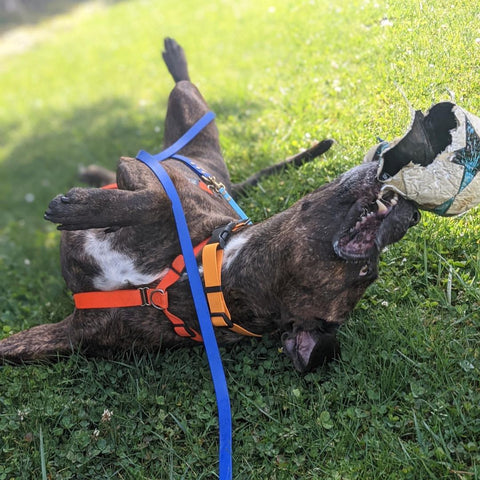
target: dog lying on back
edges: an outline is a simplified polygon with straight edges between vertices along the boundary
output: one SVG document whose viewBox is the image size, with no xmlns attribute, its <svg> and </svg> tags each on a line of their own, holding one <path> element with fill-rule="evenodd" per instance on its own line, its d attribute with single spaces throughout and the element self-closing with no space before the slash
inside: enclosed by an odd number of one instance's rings
<svg viewBox="0 0 480 480">
<path fill-rule="evenodd" d="M 259 223 L 232 232 L 225 246 L 221 271 L 223 295 L 233 322 L 256 336 L 279 330 L 285 352 L 300 372 L 310 371 L 338 354 L 336 331 L 377 276 L 379 254 L 385 246 L 401 239 L 410 227 L 419 222 L 419 213 L 414 204 L 389 192 L 384 195 L 376 178 L 377 164 L 371 161 L 356 167 L 304 197 L 287 210 Z M 86 175 L 99 184 L 116 181 L 118 189 L 76 188 L 52 200 L 45 215 L 46 219 L 58 224 L 61 231 L 61 270 L 68 287 L 74 293 L 155 288 L 180 252 L 170 201 L 160 183 L 147 166 L 133 158 L 121 158 L 115 176 L 104 170 L 89 170 Z M 135 348 L 149 350 L 180 345 L 191 346 L 198 344 L 194 339 L 178 335 L 165 312 L 156 308 L 152 297 L 144 306 L 100 308 L 78 308 L 60 323 L 39 325 L 0 341 L 0 359 L 17 363 L 33 361 L 79 350 L 88 355 L 105 356 Z M 224 199 L 203 189 L 196 174 L 176 159 L 162 162 L 181 197 L 193 245 L 201 244 L 216 229 L 237 220 L 236 214 Z M 165 123 L 165 147 L 170 146 L 209 110 L 200 93 L 190 80 L 183 50 L 173 39 L 165 39 L 164 60 L 176 84 L 170 95 Z M 217 129 L 213 121 L 180 151 L 211 174 L 233 194 L 237 194 L 247 186 L 255 184 L 261 176 L 278 170 L 288 163 L 302 163 L 307 155 L 300 155 L 254 176 L 242 184 L 232 185 L 220 149 Z M 200 331 L 185 273 L 168 290 L 168 310 L 184 322 L 186 332 Z M 216 333 L 219 344 L 238 342 L 244 337 L 227 327 L 218 327 Z M 330 148 L 331 140 L 319 143 L 312 157 Z"/>
</svg>

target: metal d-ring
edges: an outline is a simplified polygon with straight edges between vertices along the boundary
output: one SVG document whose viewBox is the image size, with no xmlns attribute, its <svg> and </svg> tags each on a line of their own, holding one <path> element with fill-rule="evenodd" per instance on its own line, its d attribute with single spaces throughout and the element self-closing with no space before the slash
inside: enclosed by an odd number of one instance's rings
<svg viewBox="0 0 480 480">
<path fill-rule="evenodd" d="M 153 296 L 154 298 L 155 293 L 159 293 L 163 295 L 167 294 L 166 293 L 163 289 L 155 289 L 151 291 L 149 298 L 150 301 L 150 305 L 159 310 L 164 310 L 165 307 L 158 305 L 153 301 Z"/>
</svg>

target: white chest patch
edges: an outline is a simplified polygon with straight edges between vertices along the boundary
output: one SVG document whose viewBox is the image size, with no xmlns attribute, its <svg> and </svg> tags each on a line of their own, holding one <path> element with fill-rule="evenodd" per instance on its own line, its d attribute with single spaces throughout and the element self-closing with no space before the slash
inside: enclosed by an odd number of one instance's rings
<svg viewBox="0 0 480 480">
<path fill-rule="evenodd" d="M 233 237 L 227 244 L 224 250 L 223 261 L 223 268 L 228 268 L 232 262 L 237 256 L 244 246 L 248 241 L 251 233 L 247 230 Z"/>
<path fill-rule="evenodd" d="M 154 274 L 145 274 L 139 271 L 135 266 L 131 258 L 125 254 L 114 250 L 108 237 L 103 238 L 99 238 L 95 232 L 86 232 L 84 248 L 86 253 L 93 257 L 101 270 L 101 274 L 96 277 L 93 282 L 95 288 L 102 291 L 109 291 L 128 287 L 130 285 L 134 286 L 145 285 L 151 283 L 165 274 L 168 269 L 159 272 Z"/>
</svg>

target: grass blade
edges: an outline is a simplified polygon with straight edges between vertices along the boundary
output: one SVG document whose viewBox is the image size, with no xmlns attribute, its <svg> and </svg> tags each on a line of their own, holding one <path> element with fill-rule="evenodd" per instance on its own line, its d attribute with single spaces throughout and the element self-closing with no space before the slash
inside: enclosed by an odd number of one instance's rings
<svg viewBox="0 0 480 480">
<path fill-rule="evenodd" d="M 41 426 L 40 427 L 39 433 L 40 445 L 40 454 L 41 462 L 42 480 L 47 480 L 46 463 L 44 446 L 43 437 L 43 432 Z"/>
</svg>

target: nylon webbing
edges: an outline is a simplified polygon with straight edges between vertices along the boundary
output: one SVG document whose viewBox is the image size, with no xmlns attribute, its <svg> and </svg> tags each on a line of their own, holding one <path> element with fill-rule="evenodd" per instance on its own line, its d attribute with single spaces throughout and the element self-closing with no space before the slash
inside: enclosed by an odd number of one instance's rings
<svg viewBox="0 0 480 480">
<path fill-rule="evenodd" d="M 226 379 L 212 324 L 210 318 L 210 314 L 192 245 L 187 224 L 179 196 L 171 179 L 159 162 L 173 155 L 190 141 L 214 118 L 214 114 L 210 112 L 204 116 L 176 142 L 165 151 L 153 156 L 146 152 L 140 151 L 136 158 L 149 167 L 158 178 L 171 201 L 174 218 L 189 280 L 190 287 L 198 318 L 208 360 L 215 391 L 218 409 L 219 427 L 219 476 L 221 480 L 230 480 L 232 476 L 232 432 L 230 403 Z"/>
<path fill-rule="evenodd" d="M 247 216 L 235 201 L 228 193 L 223 184 L 219 184 L 213 176 L 188 158 L 177 153 L 199 134 L 215 117 L 214 112 L 207 112 L 181 137 L 176 142 L 166 149 L 154 155 L 142 150 L 138 152 L 136 158 L 146 164 L 152 158 L 159 162 L 169 159 L 174 159 L 181 162 L 206 182 L 210 184 L 230 205 L 242 220 L 249 220 Z"/>
</svg>

